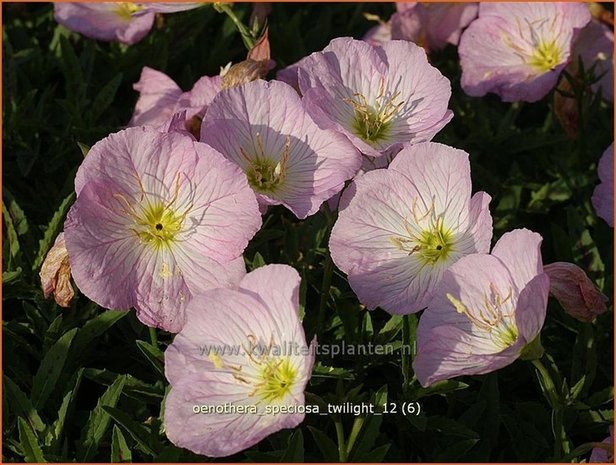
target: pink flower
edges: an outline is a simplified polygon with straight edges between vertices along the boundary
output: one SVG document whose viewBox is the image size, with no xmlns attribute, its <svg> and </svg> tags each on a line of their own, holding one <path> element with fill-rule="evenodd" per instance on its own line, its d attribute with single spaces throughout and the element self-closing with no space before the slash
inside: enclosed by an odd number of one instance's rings
<svg viewBox="0 0 616 465">
<path fill-rule="evenodd" d="M 177 333 L 183 326 L 185 306 L 193 296 L 213 287 L 232 287 L 239 281 L 245 272 L 241 255 L 248 242 L 262 224 L 255 197 L 240 170 L 211 148 L 178 133 L 163 133 L 143 127 L 127 129 L 111 135 L 94 145 L 78 171 L 75 182 L 77 198 L 65 221 L 65 236 L 74 280 L 81 291 L 89 298 L 103 307 L 113 309 L 136 308 L 138 318 L 145 324 Z"/>
<path fill-rule="evenodd" d="M 437 51 L 442 49 L 449 43 L 454 45 L 458 44 L 462 30 L 468 26 L 477 16 L 478 10 L 478 3 L 435 3 L 424 2 L 420 3 L 396 3 L 398 11 L 391 17 L 391 39 L 397 39 L 408 40 L 416 43 L 429 51 Z"/>
<path fill-rule="evenodd" d="M 549 287 L 549 278 L 542 270 L 542 261 L 540 252 L 541 236 L 525 229 L 518 229 L 503 235 L 494 247 L 491 254 L 473 254 L 460 259 L 446 271 L 418 325 L 417 332 L 417 354 L 413 365 L 417 378 L 424 387 L 438 381 L 464 375 L 477 375 L 494 371 L 510 364 L 522 355 L 525 348 L 538 337 L 545 319 Z"/>
<path fill-rule="evenodd" d="M 173 80 L 163 73 L 146 66 L 142 70 L 140 80 L 132 86 L 140 93 L 129 126 L 151 125 L 156 127 L 166 123 L 177 113 L 185 110 L 187 128 L 193 118 L 202 119 L 208 106 L 221 89 L 221 76 L 203 76 L 196 82 L 190 91 L 184 92 Z"/>
<path fill-rule="evenodd" d="M 544 266 L 544 272 L 550 277 L 550 292 L 559 302 L 566 313 L 579 320 L 585 322 L 590 322 L 598 315 L 607 311 L 606 305 L 607 297 L 598 290 L 582 269 L 571 263 L 557 262 Z"/>
<path fill-rule="evenodd" d="M 323 202 L 341 190 L 345 182 L 357 172 L 361 163 L 360 155 L 345 137 L 333 131 L 321 130 L 305 111 L 300 98 L 291 87 L 281 82 L 257 80 L 237 87 L 221 91 L 209 107 L 201 129 L 201 140 L 241 167 L 246 174 L 250 185 L 256 192 L 261 205 L 283 205 L 292 211 L 301 220 L 315 213 Z"/>
<path fill-rule="evenodd" d="M 71 271 L 68 254 L 65 244 L 64 233 L 60 233 L 57 237 L 52 247 L 49 251 L 43 263 L 39 274 L 43 292 L 45 298 L 53 297 L 57 304 L 63 307 L 70 307 L 70 303 L 74 296 L 74 291 L 70 281 L 71 277 Z"/>
<path fill-rule="evenodd" d="M 100 3 L 54 3 L 54 17 L 56 21 L 71 30 L 98 40 L 109 41 L 118 41 L 129 45 L 138 42 L 144 38 L 150 30 L 153 24 L 155 13 L 170 13 L 199 7 L 200 3 L 143 3 L 121 2 L 102 2 Z"/>
<path fill-rule="evenodd" d="M 467 95 L 482 96 L 489 92 L 497 94 L 505 101 L 536 101 L 544 97 L 555 85 L 561 72 L 572 58 L 571 45 L 580 30 L 590 21 L 590 14 L 586 5 L 579 3 L 480 3 L 479 18 L 473 22 L 462 35 L 459 48 L 462 71 L 461 84 Z"/>
<path fill-rule="evenodd" d="M 245 276 L 237 290 L 217 289 L 206 292 L 192 301 L 187 310 L 187 323 L 165 353 L 165 374 L 172 387 L 165 401 L 164 423 L 167 436 L 175 445 L 212 457 L 228 456 L 250 447 L 274 432 L 299 425 L 304 419 L 304 389 L 311 375 L 314 359 L 314 342 L 308 347 L 298 314 L 300 277 L 294 269 L 286 265 L 267 265 L 253 271 Z M 217 407 L 222 410 L 218 413 L 206 411 Z"/>
<path fill-rule="evenodd" d="M 598 215 L 606 221 L 610 226 L 614 226 L 614 153 L 613 142 L 603 154 L 599 162 L 598 169 L 598 175 L 601 183 L 596 187 L 592 196 L 592 203 Z"/>
<path fill-rule="evenodd" d="M 614 427 L 612 424 L 609 428 L 610 435 L 600 444 L 592 449 L 592 451 L 589 462 L 594 463 L 614 463 L 614 452 L 613 448 L 614 440 Z"/>
<path fill-rule="evenodd" d="M 331 232 L 330 249 L 333 262 L 348 275 L 349 282 L 361 302 L 371 310 L 378 306 L 393 314 L 410 314 L 424 308 L 446 269 L 465 255 L 480 252 L 488 252 L 492 233 L 492 222 L 488 207 L 490 197 L 482 191 L 471 197 L 470 167 L 467 152 L 436 143 L 422 143 L 402 149 L 388 168 L 371 171 L 355 179 L 343 193 L 340 203 L 339 217 Z"/>
<path fill-rule="evenodd" d="M 614 32 L 607 26 L 596 20 L 592 20 L 586 27 L 581 30 L 573 46 L 573 57 L 581 56 L 585 71 L 587 71 L 594 66 L 594 76 L 602 76 L 593 86 L 593 91 L 597 92 L 600 88 L 604 98 L 613 102 L 614 71 L 613 66 Z M 577 68 L 577 63 L 573 63 Z"/>
<path fill-rule="evenodd" d="M 405 41 L 392 41 L 384 43 L 381 47 L 375 47 L 365 42 L 347 38 L 336 38 L 321 52 L 317 52 L 300 61 L 298 73 L 299 85 L 307 110 L 320 127 L 341 132 L 365 155 L 378 156 L 384 152 L 405 143 L 416 143 L 429 140 L 450 121 L 453 115 L 447 108 L 451 92 L 449 81 L 435 68 L 428 63 L 424 49 Z"/>
</svg>

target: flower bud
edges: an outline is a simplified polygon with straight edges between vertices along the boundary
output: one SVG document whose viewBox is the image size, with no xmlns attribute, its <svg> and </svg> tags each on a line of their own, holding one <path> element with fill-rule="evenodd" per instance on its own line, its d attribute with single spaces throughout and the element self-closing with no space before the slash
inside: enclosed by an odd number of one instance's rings
<svg viewBox="0 0 616 465">
<path fill-rule="evenodd" d="M 41 267 L 39 275 L 41 279 L 42 288 L 45 299 L 53 295 L 57 304 L 63 307 L 69 307 L 71 301 L 74 296 L 74 291 L 70 282 L 71 276 L 71 272 L 68 254 L 65 244 L 64 233 L 60 233 L 57 237 L 52 247 L 49 251 Z"/>
<path fill-rule="evenodd" d="M 561 262 L 557 262 L 544 266 L 544 272 L 550 277 L 550 292 L 559 302 L 565 312 L 582 322 L 590 322 L 598 315 L 605 312 L 607 309 L 605 303 L 608 299 L 592 282 L 581 268 L 571 263 Z"/>
</svg>

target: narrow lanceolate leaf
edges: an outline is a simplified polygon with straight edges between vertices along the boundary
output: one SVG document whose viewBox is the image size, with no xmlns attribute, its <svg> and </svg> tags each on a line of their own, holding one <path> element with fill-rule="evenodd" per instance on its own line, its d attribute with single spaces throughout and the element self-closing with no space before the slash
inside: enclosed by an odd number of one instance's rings
<svg viewBox="0 0 616 465">
<path fill-rule="evenodd" d="M 8 250 L 9 254 L 7 268 L 9 272 L 15 269 L 19 261 L 20 253 L 20 246 L 18 236 L 11 217 L 3 201 L 2 206 L 2 213 L 6 229 L 6 239 L 8 242 Z"/>
<path fill-rule="evenodd" d="M 122 73 L 118 73 L 100 90 L 92 104 L 90 113 L 91 121 L 96 122 L 103 112 L 110 106 L 114 99 L 118 89 L 122 81 Z"/>
<path fill-rule="evenodd" d="M 126 376 L 119 376 L 114 382 L 99 399 L 96 406 L 91 412 L 86 426 L 82 432 L 80 457 L 80 461 L 85 462 L 91 461 L 95 454 L 101 441 L 109 426 L 111 419 L 104 407 L 115 407 L 121 395 L 126 380 Z"/>
<path fill-rule="evenodd" d="M 94 340 L 102 335 L 120 320 L 129 313 L 125 311 L 113 311 L 109 310 L 102 313 L 90 320 L 86 322 L 84 326 L 80 328 L 73 342 L 73 349 L 69 358 L 70 361 L 67 366 L 74 367 L 76 362 L 81 359 L 82 355 L 88 352 L 86 350 Z"/>
<path fill-rule="evenodd" d="M 114 425 L 112 434 L 111 455 L 111 462 L 115 463 L 128 462 L 132 462 L 132 456 L 131 452 L 121 431 L 116 424 Z"/>
<path fill-rule="evenodd" d="M 54 242 L 56 237 L 61 230 L 66 215 L 75 198 L 75 193 L 73 192 L 65 198 L 56 211 L 50 221 L 46 229 L 43 237 L 39 242 L 39 249 L 32 268 L 36 272 L 40 267 L 44 259 Z"/>
<path fill-rule="evenodd" d="M 10 405 L 11 410 L 18 416 L 24 418 L 32 429 L 40 432 L 44 430 L 45 426 L 31 402 L 19 387 L 11 379 L 4 375 L 3 376 L 3 383 L 4 395 Z"/>
<path fill-rule="evenodd" d="M 83 368 L 77 372 L 73 388 L 64 396 L 62 403 L 59 409 L 57 420 L 52 424 L 47 435 L 45 443 L 51 446 L 55 449 L 60 445 L 64 429 L 64 425 L 69 421 L 74 409 L 75 399 L 80 386 L 80 385 L 84 370 Z"/>
<path fill-rule="evenodd" d="M 42 463 L 46 462 L 39 444 L 34 433 L 24 418 L 19 417 L 18 422 L 19 438 L 25 461 L 31 463 Z"/>
<path fill-rule="evenodd" d="M 144 341 L 136 341 L 139 348 L 145 357 L 150 363 L 152 365 L 159 376 L 164 376 L 164 360 L 162 351 L 150 344 Z"/>
<path fill-rule="evenodd" d="M 104 407 L 104 409 L 114 420 L 119 425 L 136 441 L 140 449 L 147 454 L 154 456 L 158 453 L 150 444 L 150 432 L 145 426 L 133 420 L 129 415 L 118 409 L 110 407 Z"/>
<path fill-rule="evenodd" d="M 52 392 L 61 374 L 74 337 L 79 329 L 75 328 L 64 334 L 49 350 L 43 359 L 39 368 L 33 380 L 33 384 L 31 400 L 35 408 L 38 409 L 44 405 Z"/>
</svg>

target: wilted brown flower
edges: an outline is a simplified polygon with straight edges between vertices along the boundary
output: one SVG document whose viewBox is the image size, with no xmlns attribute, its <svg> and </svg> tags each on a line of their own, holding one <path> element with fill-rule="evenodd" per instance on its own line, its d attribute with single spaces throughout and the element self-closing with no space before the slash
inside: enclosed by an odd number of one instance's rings
<svg viewBox="0 0 616 465">
<path fill-rule="evenodd" d="M 71 301 L 74 296 L 74 291 L 70 282 L 71 276 L 71 272 L 68 254 L 65 244 L 64 233 L 60 233 L 57 237 L 52 247 L 49 251 L 41 267 L 39 275 L 41 279 L 42 288 L 45 299 L 53 295 L 57 304 L 63 307 L 69 307 Z"/>
</svg>

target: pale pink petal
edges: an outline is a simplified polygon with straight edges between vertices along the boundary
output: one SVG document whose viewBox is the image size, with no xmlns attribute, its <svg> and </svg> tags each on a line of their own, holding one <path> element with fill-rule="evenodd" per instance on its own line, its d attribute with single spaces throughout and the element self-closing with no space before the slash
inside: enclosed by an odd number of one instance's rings
<svg viewBox="0 0 616 465">
<path fill-rule="evenodd" d="M 592 203 L 598 215 L 602 218 L 612 227 L 614 226 L 614 153 L 613 142 L 604 153 L 599 161 L 598 170 L 598 174 L 601 182 L 594 190 L 592 198 Z"/>
<path fill-rule="evenodd" d="M 492 254 L 500 259 L 510 271 L 513 281 L 520 293 L 532 279 L 543 272 L 543 265 L 540 248 L 543 238 L 537 233 L 524 229 L 517 229 L 502 235 L 493 248 Z"/>
<path fill-rule="evenodd" d="M 142 70 L 141 76 L 139 81 L 133 85 L 133 88 L 141 94 L 137 102 L 129 125 L 133 126 L 148 125 L 158 125 L 162 124 L 173 116 L 175 107 L 178 100 L 182 94 L 180 87 L 170 78 L 166 74 L 145 66 Z"/>
</svg>

